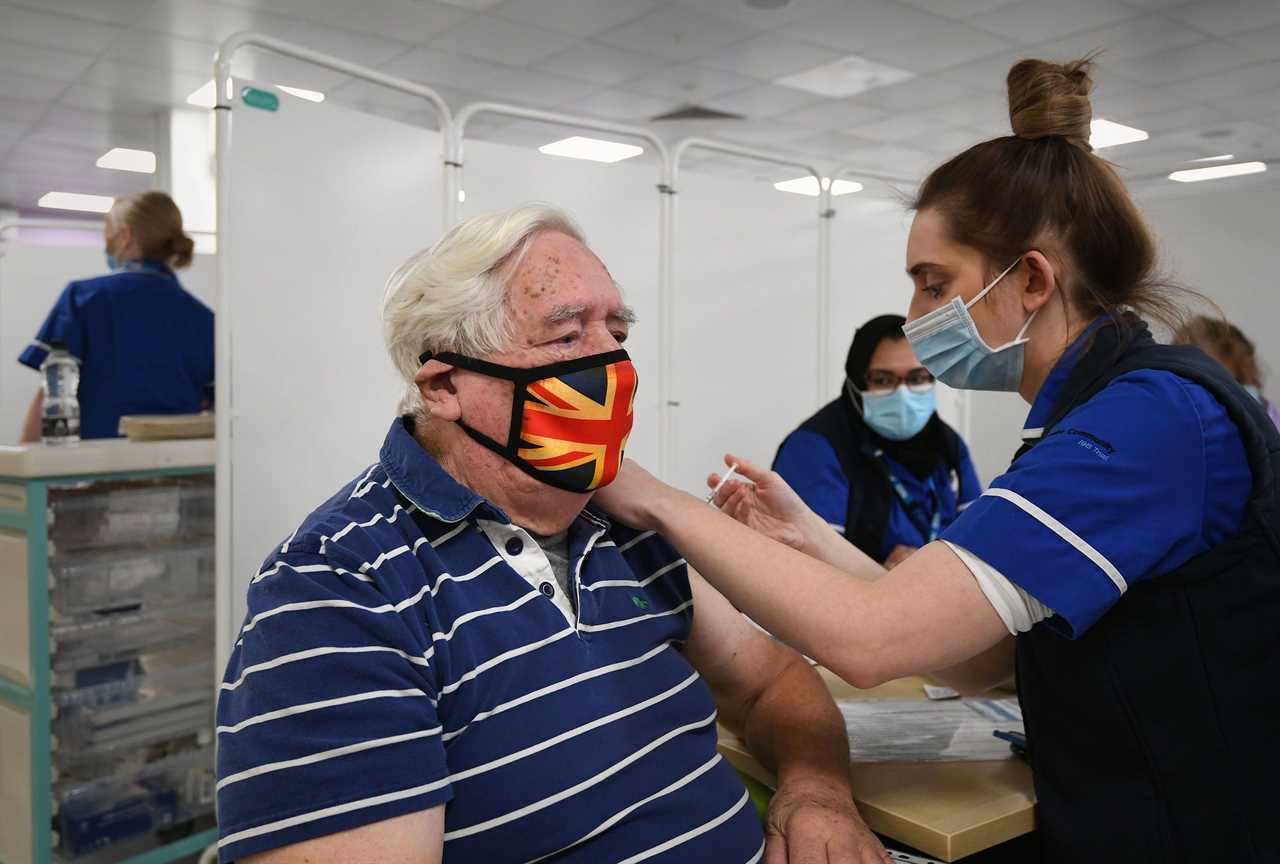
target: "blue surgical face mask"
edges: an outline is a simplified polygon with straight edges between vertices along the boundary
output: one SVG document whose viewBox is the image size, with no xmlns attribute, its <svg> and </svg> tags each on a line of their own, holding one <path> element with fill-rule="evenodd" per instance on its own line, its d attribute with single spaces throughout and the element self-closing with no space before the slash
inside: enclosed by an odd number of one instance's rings
<svg viewBox="0 0 1280 864">
<path fill-rule="evenodd" d="M 1243 389 L 1257 401 L 1262 404 L 1264 400 L 1261 388 L 1255 385 L 1242 385 Z"/>
<path fill-rule="evenodd" d="M 110 251 L 108 249 L 105 253 L 106 261 L 109 270 L 114 271 L 119 270 L 123 263 Z"/>
<path fill-rule="evenodd" d="M 939 309 L 905 324 L 903 330 L 921 364 L 939 380 L 956 389 L 995 391 L 1016 391 L 1021 384 L 1025 346 L 1028 340 L 1023 338 L 1037 315 L 1033 312 L 1013 341 L 999 348 L 991 348 L 983 339 L 969 311 L 971 307 L 984 297 L 1020 262 L 1020 258 L 1001 273 L 966 305 L 958 296 Z"/>
<path fill-rule="evenodd" d="M 913 438 L 923 430 L 936 410 L 936 391 L 931 386 L 926 392 L 914 392 L 904 384 L 893 391 L 883 394 L 861 392 L 862 412 L 864 420 L 871 429 L 884 438 L 895 441 L 903 441 Z M 846 383 L 847 388 L 852 391 L 852 383 Z"/>
</svg>

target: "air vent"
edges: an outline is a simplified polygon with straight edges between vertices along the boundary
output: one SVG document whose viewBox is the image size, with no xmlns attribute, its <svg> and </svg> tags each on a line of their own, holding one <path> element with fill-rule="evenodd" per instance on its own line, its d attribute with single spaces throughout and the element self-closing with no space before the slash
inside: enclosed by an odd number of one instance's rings
<svg viewBox="0 0 1280 864">
<path fill-rule="evenodd" d="M 722 120 L 744 120 L 744 115 L 693 105 L 687 105 L 673 111 L 652 117 L 650 121 Z"/>
</svg>

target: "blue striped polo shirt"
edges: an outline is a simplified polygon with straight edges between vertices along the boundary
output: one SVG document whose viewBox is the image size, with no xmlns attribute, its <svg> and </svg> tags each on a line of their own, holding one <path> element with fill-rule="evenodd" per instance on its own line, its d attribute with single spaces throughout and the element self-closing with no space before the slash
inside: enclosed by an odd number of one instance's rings
<svg viewBox="0 0 1280 864">
<path fill-rule="evenodd" d="M 685 562 L 661 537 L 615 524 L 588 508 L 568 529 L 572 601 L 566 596 L 533 538 L 495 506 L 453 480 L 415 441 L 406 420 L 396 420 L 387 435 L 379 461 L 313 513 L 266 561 L 249 586 L 247 615 L 221 686 L 217 715 L 220 862 L 445 804 L 444 862 L 756 862 L 763 854 L 763 833 L 740 779 L 716 751 L 716 710 L 709 688 L 681 653 L 694 617 Z"/>
</svg>

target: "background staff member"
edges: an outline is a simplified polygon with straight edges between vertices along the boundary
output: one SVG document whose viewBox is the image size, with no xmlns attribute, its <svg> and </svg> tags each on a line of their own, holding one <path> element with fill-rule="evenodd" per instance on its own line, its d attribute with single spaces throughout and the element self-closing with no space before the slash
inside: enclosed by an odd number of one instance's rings
<svg viewBox="0 0 1280 864">
<path fill-rule="evenodd" d="M 962 508 L 982 492 L 968 449 L 959 435 L 936 415 L 935 378 L 918 361 L 901 329 L 906 319 L 897 314 L 873 318 L 856 331 L 847 356 L 844 392 L 788 436 L 778 450 L 773 467 L 803 499 L 806 504 L 866 554 L 892 568 L 917 548 L 937 539 Z"/>
<path fill-rule="evenodd" d="M 906 257 L 914 288 L 906 332 L 919 359 L 945 384 L 970 389 L 1017 391 L 1031 404 L 1025 446 L 1012 465 L 948 530 L 887 574 L 808 510 L 776 473 L 743 468 L 756 487 L 723 488 L 716 500 L 765 529 L 781 523 L 803 533 L 809 557 L 768 539 L 629 465 L 597 502 L 625 522 L 663 532 L 692 566 L 758 624 L 859 687 L 931 671 L 961 690 L 980 690 L 1010 674 L 1015 664 L 1037 795 L 1037 823 L 1046 862 L 1280 861 L 1273 803 L 1280 749 L 1270 744 L 1280 713 L 1275 677 L 1280 635 L 1280 435 L 1256 401 L 1199 349 L 1155 344 L 1143 322 L 1126 310 L 1171 311 L 1171 300 L 1155 277 L 1155 242 L 1116 172 L 1090 151 L 1089 62 L 1057 65 L 1028 59 L 1013 66 L 1007 79 L 1013 135 L 978 144 L 932 171 L 918 194 Z"/>
<path fill-rule="evenodd" d="M 85 439 L 117 437 L 120 416 L 131 414 L 197 414 L 208 402 L 214 375 L 213 313 L 180 285 L 173 269 L 190 265 L 195 244 L 183 231 L 181 212 L 164 192 L 149 191 L 118 199 L 105 219 L 104 238 L 110 275 L 69 283 L 19 362 L 38 371 L 54 341 L 63 342 L 80 362 L 81 437 Z M 39 441 L 43 394 L 38 391 L 26 415 L 21 438 L 24 443 Z"/>
<path fill-rule="evenodd" d="M 1262 392 L 1263 380 L 1253 342 L 1235 325 L 1222 319 L 1196 315 L 1185 323 L 1175 335 L 1174 341 L 1179 344 L 1195 345 L 1223 365 L 1236 381 L 1251 395 L 1263 405 L 1272 421 L 1280 428 L 1280 411 L 1275 404 L 1266 399 Z"/>
</svg>

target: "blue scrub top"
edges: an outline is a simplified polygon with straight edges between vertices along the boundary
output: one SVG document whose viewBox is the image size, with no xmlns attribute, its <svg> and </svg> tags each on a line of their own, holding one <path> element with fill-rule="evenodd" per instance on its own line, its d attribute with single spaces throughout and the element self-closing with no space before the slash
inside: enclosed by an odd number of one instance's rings
<svg viewBox="0 0 1280 864">
<path fill-rule="evenodd" d="M 1253 482 L 1241 436 L 1224 409 L 1203 387 L 1167 371 L 1142 370 L 1119 376 L 1087 402 L 1077 407 L 1046 433 L 1045 426 L 1091 331 L 1082 335 L 1052 370 L 1029 413 L 1023 439 L 1044 439 L 1024 455 L 945 531 L 942 538 L 973 553 L 1057 614 L 1043 623 L 1074 639 L 1088 630 L 1133 584 L 1172 572 L 1192 557 L 1212 549 L 1240 529 Z"/>
<path fill-rule="evenodd" d="M 894 497 L 881 544 L 880 559 L 884 561 L 896 546 L 922 547 L 932 539 L 926 535 L 936 516 L 939 527 L 944 528 L 954 522 L 960 512 L 981 493 L 981 487 L 966 444 L 960 440 L 960 470 L 957 477 L 944 465 L 927 478 L 920 478 L 892 459 L 882 454 L 879 458 L 892 477 L 898 481 L 907 498 L 893 491 L 887 493 Z M 849 481 L 830 442 L 822 434 L 806 429 L 797 429 L 785 439 L 778 452 L 773 467 L 815 512 L 842 534 L 847 532 Z M 917 513 L 914 521 L 907 509 L 908 505 Z"/>
<path fill-rule="evenodd" d="M 18 361 L 38 371 L 53 341 L 62 341 L 80 362 L 81 437 L 86 439 L 117 437 L 120 416 L 134 414 L 182 414 L 199 412 L 211 395 L 214 375 L 214 328 L 212 311 L 184 289 L 173 272 L 161 262 L 131 261 L 125 269 L 103 276 L 68 284 L 33 341 L 21 354 Z"/>
</svg>

